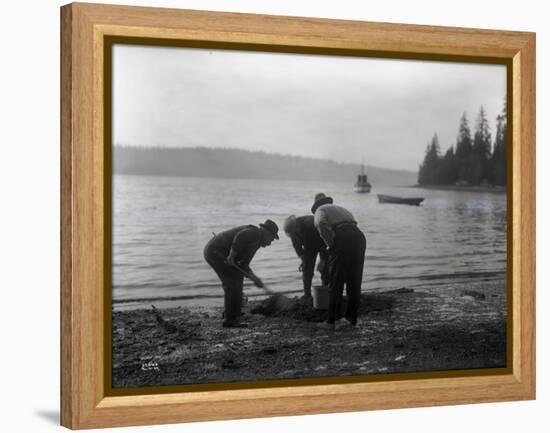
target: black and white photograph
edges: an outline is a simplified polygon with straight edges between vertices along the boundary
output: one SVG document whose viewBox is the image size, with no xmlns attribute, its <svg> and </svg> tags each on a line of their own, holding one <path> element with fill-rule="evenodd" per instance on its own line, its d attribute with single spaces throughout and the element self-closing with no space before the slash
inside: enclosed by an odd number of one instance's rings
<svg viewBox="0 0 550 433">
<path fill-rule="evenodd" d="M 508 315 L 507 158 L 507 67 L 502 64 L 198 48 L 116 43 L 112 48 L 112 388 L 130 388 L 318 378 L 367 377 L 401 373 L 423 373 L 506 368 Z"/>
</svg>

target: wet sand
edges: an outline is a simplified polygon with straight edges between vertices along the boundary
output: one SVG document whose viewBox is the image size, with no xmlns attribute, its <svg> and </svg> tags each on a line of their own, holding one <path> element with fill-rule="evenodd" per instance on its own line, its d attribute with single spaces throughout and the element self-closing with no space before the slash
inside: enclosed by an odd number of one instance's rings
<svg viewBox="0 0 550 433">
<path fill-rule="evenodd" d="M 326 313 L 312 308 L 311 302 L 289 297 L 281 304 L 269 299 L 245 304 L 243 320 L 250 328 L 222 328 L 222 308 L 185 308 L 143 309 L 113 312 L 113 388 L 314 377 L 359 375 L 506 367 L 506 298 L 505 281 L 481 281 L 475 283 L 450 284 L 446 286 L 408 289 L 363 294 L 358 326 L 352 327 L 342 320 L 337 323 L 336 331 L 332 332 L 321 325 Z"/>
</svg>

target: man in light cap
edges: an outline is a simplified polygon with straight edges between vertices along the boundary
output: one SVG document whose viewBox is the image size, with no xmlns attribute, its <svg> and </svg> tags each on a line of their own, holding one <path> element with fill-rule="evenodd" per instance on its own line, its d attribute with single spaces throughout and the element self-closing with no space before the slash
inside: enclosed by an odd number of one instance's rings
<svg viewBox="0 0 550 433">
<path fill-rule="evenodd" d="M 274 239 L 279 239 L 278 232 L 278 227 L 276 223 L 268 219 L 265 223 L 261 224 L 257 227 L 253 225 L 238 226 L 215 235 L 207 244 L 204 249 L 204 258 L 216 273 L 221 281 L 224 292 L 224 327 L 247 327 L 238 321 L 238 317 L 242 315 L 243 278 L 244 274 L 252 280 L 257 287 L 264 287 L 263 281 L 251 270 L 249 265 L 255 254 L 259 248 L 269 246 Z"/>
<path fill-rule="evenodd" d="M 320 192 L 315 197 L 314 203 L 311 210 L 314 215 L 314 225 L 328 248 L 329 256 L 328 260 L 329 274 L 329 307 L 327 323 L 334 330 L 337 313 L 340 309 L 343 289 L 346 285 L 347 305 L 345 317 L 351 325 L 355 326 L 357 322 L 358 309 L 360 304 L 361 290 L 366 244 L 365 236 L 357 226 L 357 223 L 353 216 L 347 209 L 333 204 L 333 199 Z"/>
<path fill-rule="evenodd" d="M 291 215 L 284 220 L 283 229 L 290 239 L 298 257 L 302 260 L 298 270 L 302 273 L 304 296 L 306 298 L 311 298 L 311 287 L 317 256 L 319 253 L 319 264 L 317 269 L 321 274 L 321 278 L 323 285 L 328 285 L 328 270 L 326 263 L 328 256 L 325 245 L 314 225 L 314 216 L 297 216 Z"/>
</svg>

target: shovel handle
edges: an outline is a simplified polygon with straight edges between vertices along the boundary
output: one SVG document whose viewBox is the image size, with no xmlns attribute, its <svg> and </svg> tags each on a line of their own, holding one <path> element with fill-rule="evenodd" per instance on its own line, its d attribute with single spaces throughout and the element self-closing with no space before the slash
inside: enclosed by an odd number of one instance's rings
<svg viewBox="0 0 550 433">
<path fill-rule="evenodd" d="M 251 274 L 250 274 L 236 264 L 232 264 L 231 266 L 232 266 L 240 272 L 246 277 L 254 281 L 254 279 Z M 266 293 L 270 294 L 274 294 L 275 293 L 264 284 L 259 288 L 263 289 Z"/>
<path fill-rule="evenodd" d="M 236 263 L 230 264 L 233 267 L 246 277 L 254 281 L 254 279 L 251 274 L 247 272 L 239 266 Z M 275 292 L 270 289 L 264 284 L 260 287 L 260 288 L 264 290 L 266 293 L 270 294 L 274 294 Z M 229 264 L 224 256 L 220 253 L 216 251 L 215 254 L 217 255 Z"/>
</svg>

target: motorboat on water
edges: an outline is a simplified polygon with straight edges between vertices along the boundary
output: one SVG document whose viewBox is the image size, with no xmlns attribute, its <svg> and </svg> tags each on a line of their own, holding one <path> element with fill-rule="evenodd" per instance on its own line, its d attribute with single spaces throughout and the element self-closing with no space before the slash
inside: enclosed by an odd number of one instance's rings
<svg viewBox="0 0 550 433">
<path fill-rule="evenodd" d="M 368 181 L 368 177 L 366 173 L 365 174 L 365 169 L 364 164 L 361 164 L 361 172 L 362 173 L 357 176 L 357 180 L 354 185 L 354 191 L 358 193 L 369 193 L 371 190 L 371 185 Z"/>
</svg>

